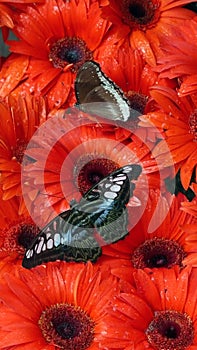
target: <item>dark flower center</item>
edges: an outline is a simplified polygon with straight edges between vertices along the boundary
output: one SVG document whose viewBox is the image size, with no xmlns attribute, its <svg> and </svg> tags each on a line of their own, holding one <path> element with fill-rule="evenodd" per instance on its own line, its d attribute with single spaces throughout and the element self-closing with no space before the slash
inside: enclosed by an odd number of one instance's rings
<svg viewBox="0 0 197 350">
<path fill-rule="evenodd" d="M 156 312 L 154 318 L 149 325 L 146 331 L 146 334 L 149 342 L 155 349 L 160 350 L 184 350 L 193 343 L 194 335 L 194 330 L 193 323 L 189 316 L 185 313 L 181 313 L 177 311 L 168 310 L 166 311 L 160 311 Z"/>
<path fill-rule="evenodd" d="M 149 1 L 145 0 L 123 0 L 122 2 L 122 6 L 121 10 L 122 14 L 122 20 L 127 24 L 133 29 L 137 28 L 144 31 L 156 25 L 160 15 L 159 9 L 160 5 L 160 1 L 158 0 L 153 0 Z"/>
<path fill-rule="evenodd" d="M 59 40 L 52 44 L 50 48 L 49 59 L 52 63 L 55 68 L 59 68 L 63 69 L 67 66 L 71 64 L 73 64 L 71 69 L 74 73 L 86 60 L 91 60 L 93 56 L 92 57 L 92 53 L 88 48 L 86 44 L 82 39 L 75 37 L 68 37 Z"/>
<path fill-rule="evenodd" d="M 44 311 L 42 313 L 38 323 L 41 329 L 43 336 L 47 342 L 52 344 L 63 349 L 70 350 L 83 350 L 89 348 L 94 338 L 94 327 L 95 325 L 91 318 L 84 311 L 78 307 L 73 306 L 68 304 L 58 304 L 52 306 Z"/>
<path fill-rule="evenodd" d="M 68 324 L 69 320 L 66 322 L 64 322 L 60 324 L 54 322 L 54 326 L 57 332 L 62 338 L 66 339 L 73 338 L 79 334 L 80 332 L 80 323 L 76 320 L 70 320 L 73 322 L 69 323 Z"/>
<path fill-rule="evenodd" d="M 103 158 L 91 159 L 91 154 L 83 159 L 78 160 L 77 168 L 80 170 L 76 172 L 78 173 L 77 179 L 79 191 L 83 194 L 89 190 L 92 186 L 101 180 L 106 176 L 118 168 L 118 165 L 113 161 L 109 159 Z M 84 162 L 86 162 L 85 165 L 84 164 L 83 166 Z"/>
<path fill-rule="evenodd" d="M 189 123 L 190 133 L 194 135 L 194 141 L 196 141 L 197 143 L 197 109 L 190 115 L 189 119 Z"/>
<path fill-rule="evenodd" d="M 134 91 L 130 91 L 127 93 L 127 97 L 129 100 L 131 108 L 137 111 L 142 114 L 144 114 L 145 108 L 148 100 L 148 96 L 146 96 L 142 94 L 138 93 Z"/>
<path fill-rule="evenodd" d="M 28 143 L 26 141 L 22 140 L 17 140 L 16 143 L 16 145 L 14 149 L 13 150 L 12 155 L 13 153 L 13 158 L 14 158 L 21 164 L 22 164 L 24 155 L 24 153 L 26 149 Z"/>
<path fill-rule="evenodd" d="M 134 91 L 128 91 L 128 93 L 126 93 L 126 96 L 130 103 L 131 111 L 129 121 L 128 119 L 127 124 L 131 131 L 137 129 L 139 120 L 136 111 L 140 113 L 140 115 L 145 114 L 145 109 L 148 101 L 148 97 L 142 94 L 138 93 Z"/>
<path fill-rule="evenodd" d="M 28 248 L 32 242 L 32 241 L 39 232 L 40 231 L 38 227 L 34 224 L 30 218 L 23 218 L 18 222 L 14 222 L 8 226 L 10 227 L 8 228 L 7 228 L 1 232 L 2 245 L 0 249 L 0 251 L 14 252 L 14 251 L 18 253 L 19 254 L 24 254 L 24 250 Z"/>
<path fill-rule="evenodd" d="M 143 244 L 136 248 L 132 256 L 132 262 L 135 268 L 145 269 L 146 267 L 151 268 L 159 268 L 164 267 L 169 268 L 173 266 L 173 265 L 177 265 L 182 266 L 182 262 L 186 255 L 183 249 L 177 242 L 160 238 L 154 238 L 144 242 Z"/>
<path fill-rule="evenodd" d="M 129 5 L 129 10 L 130 14 L 136 18 L 141 19 L 139 18 L 144 18 L 146 16 L 146 12 L 144 7 L 143 4 L 135 3 L 137 4 L 133 4 Z"/>
<path fill-rule="evenodd" d="M 19 226 L 18 231 L 18 244 L 25 248 L 26 250 L 31 245 L 32 241 L 39 232 L 40 231 L 38 227 L 35 225 L 27 224 L 23 224 Z"/>
</svg>

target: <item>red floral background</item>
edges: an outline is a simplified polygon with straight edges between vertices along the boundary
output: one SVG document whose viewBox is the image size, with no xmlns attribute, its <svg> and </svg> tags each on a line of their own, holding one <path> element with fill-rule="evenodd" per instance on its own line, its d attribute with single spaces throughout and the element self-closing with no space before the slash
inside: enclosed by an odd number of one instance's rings
<svg viewBox="0 0 197 350">
<path fill-rule="evenodd" d="M 197 3 L 189 0 L 22 0 L 0 0 L 0 23 L 1 35 L 0 58 L 0 319 L 0 350 L 97 350 L 197 350 L 197 199 L 196 167 L 197 156 Z M 141 173 L 132 178 L 125 194 L 125 205 L 119 200 L 117 207 L 125 210 L 123 226 L 115 226 L 112 217 L 118 215 L 118 210 L 104 207 L 99 219 L 107 212 L 102 231 L 91 221 L 93 234 L 88 238 L 84 221 L 90 217 L 79 213 L 84 199 L 98 185 L 110 182 L 110 176 L 126 165 L 140 165 Z M 110 239 L 88 248 L 90 254 L 83 258 L 83 249 L 101 233 Z M 66 223 L 60 232 L 57 228 L 62 217 L 69 221 L 72 216 L 74 224 L 70 232 Z M 82 70 L 90 61 L 93 68 L 85 76 L 85 82 L 79 85 Z M 103 205 L 92 200 L 92 207 L 96 212 Z M 101 104 L 94 114 L 88 108 L 99 102 Z M 25 260 L 31 254 L 32 266 L 25 268 Z M 124 113 L 126 108 L 132 112 L 127 118 Z M 78 248 L 74 247 L 77 232 Z M 116 186 L 116 192 L 121 191 L 121 186 Z M 51 222 L 53 230 L 48 231 Z M 120 198 L 117 192 L 114 198 Z"/>
</svg>

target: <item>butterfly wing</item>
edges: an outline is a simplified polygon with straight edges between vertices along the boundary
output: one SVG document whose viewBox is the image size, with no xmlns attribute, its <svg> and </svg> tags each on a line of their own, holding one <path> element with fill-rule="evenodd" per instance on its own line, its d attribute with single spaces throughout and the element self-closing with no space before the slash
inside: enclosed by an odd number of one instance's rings
<svg viewBox="0 0 197 350">
<path fill-rule="evenodd" d="M 111 209 L 115 208 L 118 210 L 124 207 L 128 202 L 131 196 L 133 196 L 133 192 L 135 188 L 135 184 L 130 181 L 137 180 L 142 170 L 141 166 L 137 164 L 132 164 L 130 165 L 126 165 L 116 170 L 105 177 L 103 179 L 88 190 L 80 202 L 80 205 L 88 205 L 87 201 L 92 203 L 92 208 L 94 208 L 94 212 L 96 207 L 100 207 L 101 211 L 108 208 Z"/>
<path fill-rule="evenodd" d="M 99 75 L 100 69 L 99 65 L 95 62 L 91 61 L 86 61 L 78 70 L 75 82 L 75 93 L 77 101 L 77 104 L 79 104 L 91 102 L 90 99 L 91 99 L 89 94 L 97 88 L 99 87 L 100 83 L 100 79 Z"/>
<path fill-rule="evenodd" d="M 118 210 L 114 209 L 115 210 L 108 210 L 104 211 L 101 215 L 95 222 L 95 227 L 104 242 L 105 245 L 108 244 L 114 243 L 125 237 L 128 233 L 127 224 L 128 226 L 128 212 L 126 207 L 123 208 Z"/>
<path fill-rule="evenodd" d="M 137 180 L 142 170 L 140 165 L 132 164 L 134 165 L 128 165 L 118 169 L 104 178 L 98 183 L 93 186 L 84 196 L 79 203 L 80 210 L 88 214 L 93 226 L 96 228 L 105 244 L 111 244 L 123 238 L 127 233 L 128 215 L 126 205 L 129 201 L 130 197 L 133 196 L 133 192 L 135 188 L 135 184 L 130 181 Z"/>
<path fill-rule="evenodd" d="M 93 230 L 92 225 L 86 214 L 81 212 L 79 216 L 78 211 L 74 208 L 61 214 L 55 218 L 37 235 L 29 248 L 26 252 L 22 264 L 26 268 L 31 268 L 46 262 L 60 260 L 80 262 L 86 262 L 89 260 L 95 262 L 102 252 L 97 242 L 93 236 Z"/>
<path fill-rule="evenodd" d="M 141 171 L 140 165 L 127 165 L 115 171 L 95 185 L 86 193 L 79 203 L 75 203 L 71 209 L 61 214 L 55 218 L 38 234 L 25 254 L 22 265 L 26 268 L 31 268 L 45 262 L 59 260 L 82 262 L 90 261 L 95 262 L 102 252 L 93 232 L 95 227 L 102 238 L 108 243 L 112 243 L 124 237 L 127 233 L 127 212 L 126 207 L 135 185 L 129 181 L 137 179 Z"/>
<path fill-rule="evenodd" d="M 80 68 L 77 74 L 75 82 L 75 93 L 77 101 L 77 106 L 86 113 L 92 114 L 106 118 L 112 120 L 116 120 L 127 121 L 131 115 L 133 119 L 141 114 L 137 111 L 133 110 L 130 106 L 129 100 L 126 97 L 121 89 L 109 78 L 103 73 L 101 69 L 99 64 L 93 61 L 86 61 Z"/>
</svg>

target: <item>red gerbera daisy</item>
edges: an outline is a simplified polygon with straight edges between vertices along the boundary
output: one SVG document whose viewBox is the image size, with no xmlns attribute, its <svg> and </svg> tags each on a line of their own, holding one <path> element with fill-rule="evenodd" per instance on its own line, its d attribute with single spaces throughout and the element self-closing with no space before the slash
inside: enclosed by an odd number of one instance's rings
<svg viewBox="0 0 197 350">
<path fill-rule="evenodd" d="M 150 271 L 149 269 L 144 270 L 138 270 L 134 272 L 135 287 L 131 293 L 122 293 L 117 302 L 121 303 L 117 307 L 114 311 L 114 320 L 121 315 L 122 320 L 122 324 L 116 333 L 121 333 L 125 329 L 125 339 L 128 345 L 125 349 L 129 350 L 133 349 L 138 350 L 142 350 L 146 349 L 151 350 L 194 350 L 197 345 L 197 341 L 196 337 L 197 333 L 197 314 L 196 305 L 197 291 L 196 286 L 197 270 L 184 269 L 181 273 L 176 268 L 170 270 L 166 269 L 161 272 L 161 270 Z"/>
<path fill-rule="evenodd" d="M 114 30 L 119 38 L 120 39 L 128 37 L 132 47 L 137 48 L 141 51 L 147 63 L 154 66 L 156 62 L 155 57 L 159 48 L 159 41 L 160 35 L 168 35 L 173 32 L 173 27 L 178 26 L 182 24 L 183 19 L 189 19 L 195 16 L 193 12 L 181 7 L 184 5 L 191 2 L 190 0 L 178 0 L 174 1 L 170 0 L 153 0 L 149 1 L 145 0 L 123 0 L 119 1 L 113 0 L 109 0 L 107 5 L 102 8 L 103 17 L 111 21 L 115 26 Z"/>
<path fill-rule="evenodd" d="M 179 91 L 179 95 L 182 96 L 193 93 L 197 93 L 197 86 L 196 82 L 197 72 L 196 62 L 197 58 L 197 45 L 195 39 L 197 32 L 197 16 L 192 20 L 183 22 L 181 26 L 174 29 L 173 34 L 174 35 L 161 38 L 161 49 L 162 47 L 161 55 L 159 55 L 157 61 L 158 65 L 155 70 L 160 73 L 160 77 L 179 78 L 179 82 L 180 86 Z"/>
<path fill-rule="evenodd" d="M 194 74 L 197 72 L 195 63 L 197 58 L 196 49 L 196 43 L 194 39 L 196 35 L 197 31 L 197 23 L 194 19 L 186 21 L 180 27 L 176 27 L 172 35 L 165 37 L 161 38 L 161 47 L 163 52 L 162 56 L 158 58 L 157 63 L 160 65 L 155 69 L 161 73 L 159 74 L 163 77 L 175 78 L 176 77 L 181 77 L 185 75 Z"/>
<path fill-rule="evenodd" d="M 146 64 L 139 51 L 131 48 L 127 41 L 124 44 L 117 48 L 116 52 L 114 52 L 113 57 L 107 57 L 103 63 L 104 70 L 107 75 L 123 90 L 130 103 L 132 108 L 138 111 L 142 114 L 144 114 L 155 109 L 154 102 L 151 98 L 149 90 L 151 86 L 157 84 L 174 87 L 175 83 L 166 79 L 159 79 L 158 74 L 154 71 L 153 71 L 152 67 Z"/>
<path fill-rule="evenodd" d="M 158 171 L 158 167 L 150 153 L 151 143 L 146 144 L 136 135 L 130 134 L 129 130 L 115 127 L 109 123 L 101 124 L 93 123 L 77 113 L 78 118 L 72 113 L 65 118 L 57 116 L 52 118 L 38 130 L 38 132 L 32 139 L 28 147 L 27 155 L 36 161 L 24 166 L 24 184 L 28 183 L 33 184 L 37 192 L 40 191 L 40 195 L 35 200 L 29 209 L 36 221 L 40 219 L 44 220 L 41 227 L 51 218 L 70 207 L 69 204 L 73 199 L 79 200 L 84 193 L 97 182 L 110 173 L 118 168 L 128 164 L 137 163 L 141 163 L 144 170 L 136 185 L 137 197 L 142 197 L 143 206 L 146 200 L 148 187 L 147 180 L 148 173 L 154 172 Z M 160 187 L 160 180 L 157 172 L 150 181 L 156 186 Z M 28 188 L 24 187 L 24 191 L 28 193 Z"/>
<path fill-rule="evenodd" d="M 15 27 L 14 26 L 13 18 L 15 14 L 15 10 L 16 12 L 19 8 L 20 10 L 24 7 L 22 6 L 25 5 L 32 3 L 40 3 L 45 1 L 43 0 L 17 0 L 13 1 L 7 0 L 0 0 L 0 27 L 4 27 L 5 26 L 11 28 Z"/>
<path fill-rule="evenodd" d="M 5 26 L 11 28 L 15 27 L 14 26 L 13 19 L 12 21 L 13 14 L 12 9 L 0 2 L 0 27 L 4 27 Z"/>
<path fill-rule="evenodd" d="M 1 190 L 0 195 L 0 272 L 1 276 L 6 271 L 12 271 L 14 265 L 19 264 L 21 265 L 22 260 L 25 250 L 30 244 L 32 240 L 39 231 L 35 224 L 27 213 L 23 215 L 19 215 L 19 207 L 20 203 L 17 197 L 12 198 L 7 200 L 3 200 L 2 197 L 3 192 Z"/>
<path fill-rule="evenodd" d="M 190 202 L 186 201 L 183 201 L 181 204 L 181 209 L 186 212 L 190 214 L 191 215 L 195 216 L 197 219 L 197 184 L 195 184 L 193 183 L 191 187 L 193 190 L 195 194 L 195 195 L 194 199 Z"/>
<path fill-rule="evenodd" d="M 18 216 L 17 220 L 10 220 L 9 224 L 8 224 L 1 229 L 0 238 L 0 258 L 10 255 L 13 253 L 17 253 L 18 257 L 21 260 L 23 257 L 25 249 L 27 249 L 35 236 L 39 233 L 39 229 L 32 220 L 29 216 L 21 215 L 23 216 Z"/>
<path fill-rule="evenodd" d="M 19 97 L 18 100 L 10 97 L 7 104 L 2 102 L 0 105 L 1 127 L 0 134 L 0 160 L 1 182 L 3 193 L 3 199 L 8 199 L 17 196 L 21 196 L 21 164 L 23 160 L 24 152 L 29 141 L 36 130 L 36 128 L 46 120 L 46 112 L 45 103 L 42 98 L 38 99 L 32 97 L 26 96 L 26 98 Z"/>
<path fill-rule="evenodd" d="M 193 228 L 197 228 L 197 223 L 196 218 L 180 210 L 180 200 L 173 196 L 169 199 L 163 196 L 159 206 L 157 197 L 159 193 L 151 191 L 148 203 L 143 215 L 134 228 L 130 230 L 129 234 L 124 240 L 109 246 L 103 247 L 103 256 L 100 261 L 106 261 L 110 260 L 110 264 L 113 269 L 113 273 L 124 279 L 125 269 L 133 267 L 138 269 L 151 268 L 170 268 L 175 265 L 182 267 L 188 265 L 197 266 L 197 238 L 195 237 Z M 122 258 L 121 262 L 124 268 L 117 267 L 113 260 Z M 168 215 L 162 220 L 164 212 Z M 156 211 L 155 206 L 158 206 Z M 172 199 L 172 204 L 170 205 Z"/>
<path fill-rule="evenodd" d="M 133 50 L 128 44 L 124 44 L 118 49 L 116 54 L 109 58 L 109 63 L 107 59 L 105 61 L 106 69 L 105 67 L 106 72 L 113 81 L 122 89 L 132 105 L 130 106 L 143 114 L 149 109 L 148 101 L 150 97 L 149 91 L 149 87 L 155 84 L 159 75 L 152 71 L 151 67 L 146 64 L 138 50 Z"/>
<path fill-rule="evenodd" d="M 29 62 L 28 57 L 26 57 L 26 60 L 22 55 L 22 57 L 16 54 L 12 54 L 7 58 L 2 59 L 2 64 L 0 74 L 0 93 L 1 99 L 4 99 L 9 93 L 11 91 L 18 86 L 19 81 L 20 81 L 24 78 L 24 74 L 27 69 Z"/>
<path fill-rule="evenodd" d="M 73 93 L 73 83 L 77 69 L 87 60 L 94 59 L 99 61 L 106 50 L 110 50 L 110 43 L 109 39 L 104 45 L 103 42 L 106 34 L 110 26 L 109 22 L 101 18 L 101 11 L 97 2 L 90 4 L 84 0 L 78 1 L 46 0 L 44 5 L 37 5 L 35 9 L 30 6 L 20 16 L 16 18 L 17 24 L 15 25 L 14 32 L 21 41 L 9 41 L 11 51 L 22 55 L 23 60 L 29 59 L 29 64 L 28 69 L 25 73 L 24 78 L 29 78 L 21 85 L 19 90 L 37 94 L 48 95 L 49 104 L 50 108 L 54 107 L 59 107 L 67 101 Z M 0 78 L 6 77 L 6 72 L 4 76 L 0 76 Z M 11 90 L 7 86 L 7 92 Z"/>
<path fill-rule="evenodd" d="M 195 179 L 195 171 L 197 155 L 197 99 L 193 96 L 179 97 L 175 91 L 169 88 L 160 86 L 156 86 L 151 89 L 151 95 L 156 101 L 160 107 L 160 109 L 144 116 L 140 117 L 141 121 L 140 125 L 147 126 L 154 126 L 160 129 L 165 138 L 162 142 L 158 142 L 153 151 L 153 154 L 158 161 L 162 162 L 164 166 L 168 166 L 169 158 L 166 153 L 166 143 L 170 151 L 169 150 L 178 171 L 180 168 L 180 179 L 185 190 L 189 187 L 192 177 L 193 170 Z"/>
<path fill-rule="evenodd" d="M 1 229 L 5 227 L 10 221 L 15 220 L 18 218 L 19 203 L 18 198 L 19 197 L 15 197 L 9 200 L 3 200 L 3 191 L 1 187 L 0 188 L 0 225 Z"/>
<path fill-rule="evenodd" d="M 85 265 L 79 264 L 55 263 L 49 263 L 45 266 L 41 266 L 29 271 L 20 269 L 17 273 L 18 277 L 12 273 L 5 276 L 5 283 L 0 285 L 0 297 L 3 302 L 1 306 L 0 321 L 0 345 L 1 349 L 5 349 L 26 350 L 30 348 L 37 350 L 53 350 L 58 349 L 73 350 L 84 349 L 95 350 L 99 348 L 107 348 L 112 349 L 116 348 L 119 340 L 118 349 L 124 349 L 121 344 L 124 339 L 116 336 L 118 325 L 122 323 L 121 319 L 115 321 L 113 331 L 111 326 L 110 311 L 108 307 L 112 308 L 116 306 L 114 303 L 114 296 L 117 295 L 118 289 L 117 281 L 110 273 L 108 268 L 102 268 L 102 270 L 89 264 Z"/>
</svg>

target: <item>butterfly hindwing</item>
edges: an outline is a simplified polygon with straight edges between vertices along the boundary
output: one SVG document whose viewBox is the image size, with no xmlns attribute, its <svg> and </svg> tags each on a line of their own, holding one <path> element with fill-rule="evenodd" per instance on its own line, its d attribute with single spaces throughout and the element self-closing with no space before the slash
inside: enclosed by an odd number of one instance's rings
<svg viewBox="0 0 197 350">
<path fill-rule="evenodd" d="M 108 119 L 112 120 L 116 120 L 127 121 L 130 117 L 134 118 L 140 115 L 139 112 L 131 108 L 129 101 L 126 97 L 121 89 L 108 77 L 103 73 L 101 69 L 99 64 L 93 61 L 86 61 L 80 68 L 78 71 L 75 82 L 75 93 L 77 101 L 76 106 L 83 111 L 87 113 L 95 115 Z"/>
<path fill-rule="evenodd" d="M 128 233 L 128 211 L 126 207 L 126 205 L 124 208 L 117 210 L 116 209 L 109 211 L 103 212 L 99 219 L 95 221 L 95 227 L 104 242 L 103 244 L 107 245 L 108 244 L 114 243 L 125 237 Z"/>
</svg>

